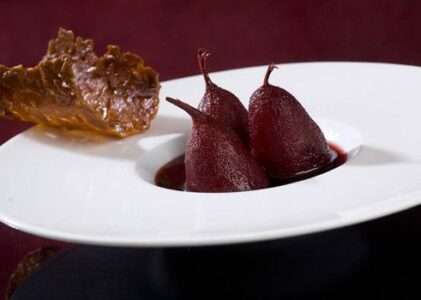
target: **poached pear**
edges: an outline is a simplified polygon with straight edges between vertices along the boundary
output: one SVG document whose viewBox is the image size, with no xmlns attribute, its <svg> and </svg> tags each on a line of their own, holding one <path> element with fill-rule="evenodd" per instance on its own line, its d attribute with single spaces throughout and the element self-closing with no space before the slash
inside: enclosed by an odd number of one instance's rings
<svg viewBox="0 0 421 300">
<path fill-rule="evenodd" d="M 325 138 L 320 128 L 311 118 L 303 107 L 294 96 L 284 89 L 270 84 L 268 82 L 271 72 L 277 67 L 272 63 L 268 68 L 265 76 L 263 85 L 252 94 L 249 105 L 249 146 L 251 152 L 270 175 L 279 178 L 289 178 L 307 173 L 326 166 L 331 162 L 331 152 L 328 146 Z"/>
<path fill-rule="evenodd" d="M 197 192 L 230 192 L 245 191 L 264 188 L 269 186 L 269 182 L 268 177 L 262 168 L 251 154 L 248 149 L 234 131 L 230 128 L 220 124 L 214 119 L 202 112 L 181 101 L 167 97 L 166 100 L 187 112 L 191 116 L 193 123 L 192 130 L 189 136 L 186 147 L 185 156 L 186 187 L 188 191 Z"/>
<path fill-rule="evenodd" d="M 198 62 L 201 73 L 203 74 L 206 86 L 206 90 L 199 104 L 198 109 L 217 121 L 222 126 L 226 126 L 233 129 L 235 132 L 245 144 L 248 144 L 248 115 L 247 110 L 238 98 L 232 93 L 218 86 L 211 81 L 206 66 L 206 60 L 210 53 L 203 49 L 198 49 Z"/>
</svg>

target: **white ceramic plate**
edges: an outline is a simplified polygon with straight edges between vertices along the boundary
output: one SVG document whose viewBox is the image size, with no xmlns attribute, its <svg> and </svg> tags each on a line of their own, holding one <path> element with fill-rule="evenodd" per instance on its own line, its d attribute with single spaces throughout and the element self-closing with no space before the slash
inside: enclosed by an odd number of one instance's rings
<svg viewBox="0 0 421 300">
<path fill-rule="evenodd" d="M 185 113 L 165 101 L 161 102 L 159 116 L 146 134 L 119 140 L 37 126 L 19 135 L 0 147 L 0 220 L 13 227 L 40 236 L 61 240 L 93 244 L 143 246 L 203 245 L 232 243 L 280 238 L 326 230 L 375 218 L 399 211 L 421 203 L 421 68 L 386 64 L 352 63 L 305 63 L 280 65 L 271 77 L 271 83 L 283 86 L 298 98 L 311 115 L 319 122 L 328 139 L 351 153 L 353 157 L 343 166 L 311 179 L 279 187 L 249 192 L 213 194 L 191 193 L 168 190 L 154 186 L 153 180 L 156 170 L 167 161 L 182 153 L 191 123 Z M 234 92 L 247 104 L 249 96 L 262 82 L 266 67 L 255 67 L 211 74 L 214 82 Z M 202 77 L 196 76 L 162 83 L 161 100 L 166 96 L 178 97 L 196 105 L 202 96 L 204 85 Z"/>
</svg>

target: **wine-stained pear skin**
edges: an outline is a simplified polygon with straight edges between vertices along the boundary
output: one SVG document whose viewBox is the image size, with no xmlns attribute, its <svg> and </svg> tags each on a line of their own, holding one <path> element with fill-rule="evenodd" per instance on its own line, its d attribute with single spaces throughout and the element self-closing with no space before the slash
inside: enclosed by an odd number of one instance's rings
<svg viewBox="0 0 421 300">
<path fill-rule="evenodd" d="M 264 188 L 269 186 L 269 180 L 266 174 L 241 140 L 231 129 L 225 127 L 209 116 L 185 103 L 179 100 L 167 97 L 166 100 L 187 112 L 191 116 L 193 123 L 192 130 L 189 136 L 186 147 L 185 156 L 185 166 L 187 190 L 193 192 L 231 192 L 246 191 Z"/>
<path fill-rule="evenodd" d="M 251 152 L 265 169 L 268 174 L 275 177 L 284 178 L 294 177 L 298 174 L 324 167 L 331 161 L 331 154 L 325 138 L 322 132 L 318 126 L 311 118 L 299 102 L 287 91 L 279 87 L 269 84 L 268 80 L 272 71 L 277 67 L 273 64 L 268 66 L 263 85 L 252 94 L 249 105 L 249 147 Z"/>
<path fill-rule="evenodd" d="M 206 61 L 210 53 L 203 49 L 198 49 L 198 62 L 200 70 L 203 75 L 206 86 L 206 91 L 199 104 L 198 109 L 216 120 L 222 125 L 233 129 L 234 131 L 244 143 L 248 144 L 248 115 L 247 110 L 238 98 L 232 93 L 218 86 L 211 81 L 206 66 Z"/>
</svg>

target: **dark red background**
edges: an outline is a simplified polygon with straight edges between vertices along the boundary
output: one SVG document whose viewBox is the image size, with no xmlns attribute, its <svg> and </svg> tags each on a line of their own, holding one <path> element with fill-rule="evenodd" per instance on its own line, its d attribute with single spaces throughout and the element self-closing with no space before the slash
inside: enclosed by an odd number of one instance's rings
<svg viewBox="0 0 421 300">
<path fill-rule="evenodd" d="M 30 66 L 36 64 L 45 52 L 48 40 L 56 34 L 58 27 L 74 30 L 76 34 L 94 39 L 97 52 L 102 53 L 108 43 L 119 44 L 123 50 L 141 54 L 148 63 L 160 72 L 161 81 L 198 73 L 195 56 L 198 47 L 205 47 L 213 53 L 209 69 L 218 70 L 262 64 L 301 61 L 371 61 L 421 65 L 421 0 L 333 0 L 247 1 L 243 0 L 189 1 L 184 0 L 138 1 L 121 0 L 91 1 L 56 1 L 2 0 L 0 4 L 0 63 L 9 66 L 19 64 Z M 58 242 L 37 238 L 0 225 L 0 291 L 3 289 L 8 277 L 24 254 L 28 251 L 43 245 L 58 244 Z M 0 144 L 29 126 L 20 122 L 0 120 Z"/>
</svg>

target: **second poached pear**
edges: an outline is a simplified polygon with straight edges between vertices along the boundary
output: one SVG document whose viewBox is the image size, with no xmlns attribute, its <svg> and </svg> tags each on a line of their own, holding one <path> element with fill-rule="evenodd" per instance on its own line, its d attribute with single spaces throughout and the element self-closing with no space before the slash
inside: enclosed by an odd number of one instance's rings
<svg viewBox="0 0 421 300">
<path fill-rule="evenodd" d="M 268 68 L 263 85 L 254 92 L 250 99 L 249 110 L 249 132 L 250 138 L 249 145 L 251 152 L 270 175 L 279 178 L 290 178 L 327 166 L 331 161 L 331 152 L 328 146 L 325 138 L 320 128 L 311 118 L 299 102 L 287 91 L 279 87 L 269 84 L 268 80 L 271 73 L 275 67 L 272 63 Z"/>
<path fill-rule="evenodd" d="M 268 187 L 269 183 L 268 177 L 261 167 L 237 135 L 229 128 L 222 126 L 209 116 L 185 103 L 181 101 L 167 97 L 166 100 L 187 112 L 191 117 L 193 122 L 193 126 L 187 142 L 185 154 L 185 166 L 187 190 L 194 192 L 232 192 L 253 190 Z"/>
<path fill-rule="evenodd" d="M 206 86 L 206 90 L 199 104 L 198 109 L 217 121 L 222 126 L 230 127 L 240 138 L 247 146 L 248 142 L 248 114 L 247 110 L 238 98 L 231 92 L 218 86 L 211 81 L 206 66 L 206 59 L 210 54 L 203 49 L 198 49 L 198 60 L 199 66 L 204 78 Z"/>
</svg>

